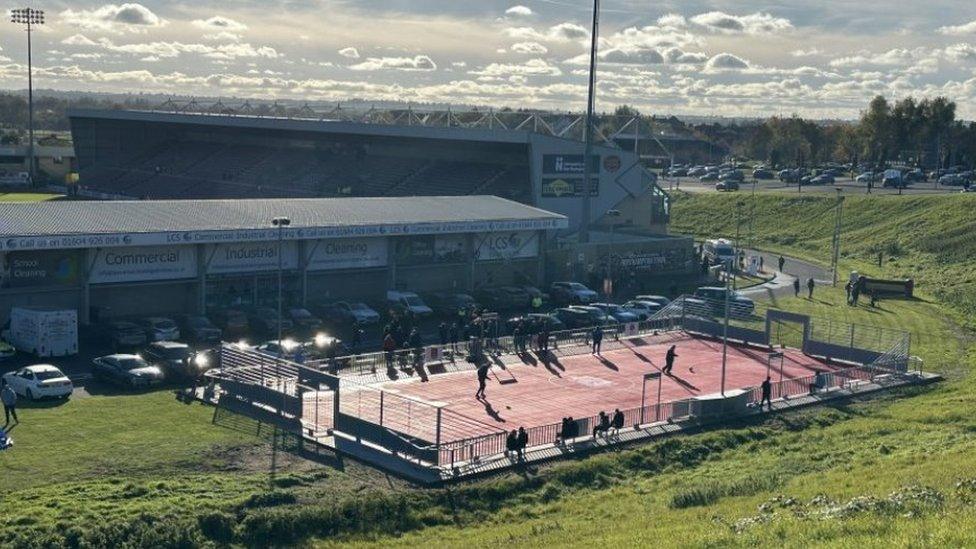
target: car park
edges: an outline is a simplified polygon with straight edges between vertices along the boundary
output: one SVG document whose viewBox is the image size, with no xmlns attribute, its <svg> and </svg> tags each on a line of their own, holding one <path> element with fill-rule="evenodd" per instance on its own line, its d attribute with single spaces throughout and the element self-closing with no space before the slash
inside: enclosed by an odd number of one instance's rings
<svg viewBox="0 0 976 549">
<path fill-rule="evenodd" d="M 73 383 L 62 371 L 53 365 L 45 364 L 39 364 L 25 367 L 12 372 L 5 373 L 0 380 L 3 385 L 7 385 L 17 394 L 31 400 L 46 398 L 67 398 L 73 393 Z"/>
<path fill-rule="evenodd" d="M 317 311 L 326 323 L 337 324 L 353 324 L 357 323 L 361 325 L 377 324 L 380 320 L 380 314 L 375 310 L 364 303 L 360 302 L 350 302 L 340 301 L 318 307 Z"/>
<path fill-rule="evenodd" d="M 834 184 L 835 180 L 834 176 L 827 173 L 823 173 L 810 179 L 809 184 L 814 185 L 825 185 Z"/>
<path fill-rule="evenodd" d="M 118 321 L 110 321 L 96 327 L 99 336 L 114 349 L 142 347 L 147 341 L 147 337 L 143 328 L 133 322 L 117 320 Z"/>
<path fill-rule="evenodd" d="M 774 178 L 773 172 L 767 169 L 760 168 L 753 171 L 752 175 L 754 179 L 761 180 L 769 180 Z"/>
<path fill-rule="evenodd" d="M 593 306 L 600 309 L 608 316 L 611 321 L 618 323 L 625 323 L 636 322 L 641 320 L 639 315 L 629 310 L 618 304 L 606 303 L 594 303 Z"/>
<path fill-rule="evenodd" d="M 279 331 L 279 327 L 282 332 L 288 332 L 293 328 L 293 324 L 291 320 L 287 318 L 280 319 L 276 310 L 269 307 L 261 307 L 250 311 L 247 318 L 251 330 L 257 333 L 266 335 L 275 333 Z"/>
<path fill-rule="evenodd" d="M 699 181 L 702 183 L 713 182 L 718 181 L 720 175 L 716 172 L 708 172 L 699 177 Z"/>
<path fill-rule="evenodd" d="M 567 330 L 583 328 L 591 325 L 591 315 L 586 311 L 580 310 L 574 307 L 567 307 L 555 309 L 552 314 L 557 319 L 564 325 Z"/>
<path fill-rule="evenodd" d="M 428 317 L 433 315 L 433 310 L 415 293 L 411 292 L 388 290 L 386 296 L 386 304 L 388 309 L 400 313 L 409 313 L 418 317 Z"/>
<path fill-rule="evenodd" d="M 707 302 L 713 313 L 720 316 L 724 315 L 726 298 L 728 295 L 729 309 L 730 315 L 738 317 L 746 317 L 752 315 L 755 309 L 755 304 L 753 300 L 742 295 L 738 292 L 721 287 L 700 287 L 694 291 L 694 296 Z"/>
<path fill-rule="evenodd" d="M 453 317 L 457 316 L 459 310 L 471 311 L 479 305 L 473 296 L 463 293 L 441 292 L 436 292 L 428 295 L 426 301 L 436 315 L 447 317 Z"/>
<path fill-rule="evenodd" d="M 866 172 L 859 175 L 854 180 L 859 183 L 877 183 L 880 179 L 880 174 L 872 172 Z"/>
<path fill-rule="evenodd" d="M 557 316 L 549 313 L 529 313 L 531 314 L 517 316 L 510 318 L 506 321 L 506 325 L 508 333 L 512 333 L 517 326 L 521 323 L 529 328 L 530 331 L 534 332 L 544 327 L 551 332 L 561 331 L 567 329 L 565 325 Z"/>
<path fill-rule="evenodd" d="M 665 296 L 649 294 L 642 294 L 634 297 L 633 300 L 638 301 L 651 302 L 660 304 L 662 307 L 666 306 L 671 303 L 671 300 Z"/>
<path fill-rule="evenodd" d="M 287 314 L 295 329 L 304 333 L 313 333 L 322 326 L 322 320 L 313 315 L 308 309 L 301 307 L 288 308 Z"/>
<path fill-rule="evenodd" d="M 534 286 L 520 286 L 521 289 L 525 291 L 528 296 L 529 301 L 528 301 L 527 305 L 531 307 L 533 299 L 539 298 L 541 301 L 543 303 L 549 300 L 549 296 L 540 289 Z"/>
<path fill-rule="evenodd" d="M 172 319 L 165 317 L 147 317 L 136 322 L 142 327 L 148 341 L 174 341 L 180 339 L 181 334 L 177 325 Z"/>
<path fill-rule="evenodd" d="M 719 178 L 720 181 L 727 181 L 744 182 L 744 176 L 741 171 L 737 170 L 728 170 L 720 173 Z"/>
<path fill-rule="evenodd" d="M 523 288 L 512 286 L 503 286 L 499 287 L 491 287 L 480 290 L 476 293 L 479 303 L 488 310 L 497 311 L 504 311 L 516 309 L 526 306 L 531 299 L 529 295 Z"/>
<path fill-rule="evenodd" d="M 181 335 L 187 340 L 194 343 L 215 344 L 220 342 L 222 337 L 222 330 L 213 324 L 207 317 L 200 315 L 180 315 L 174 318 L 180 330 Z"/>
<path fill-rule="evenodd" d="M 247 314 L 241 310 L 232 308 L 217 310 L 214 315 L 215 324 L 222 329 L 224 336 L 231 337 L 237 337 L 245 334 L 250 330 L 250 325 Z"/>
<path fill-rule="evenodd" d="M 113 354 L 96 358 L 93 361 L 92 374 L 95 379 L 133 388 L 144 388 L 163 383 L 164 374 L 161 368 L 149 364 L 141 356 L 133 354 Z"/>
<path fill-rule="evenodd" d="M 143 354 L 144 359 L 151 365 L 160 368 L 168 378 L 186 379 L 190 380 L 199 378 L 206 370 L 209 364 L 203 354 L 198 355 L 185 343 L 169 341 L 162 341 L 149 344 Z"/>
<path fill-rule="evenodd" d="M 642 321 L 648 319 L 664 307 L 659 303 L 650 301 L 630 300 L 621 305 L 622 308 L 634 314 Z"/>
<path fill-rule="evenodd" d="M 945 186 L 963 186 L 968 180 L 959 174 L 947 174 L 938 178 L 938 184 Z"/>
<path fill-rule="evenodd" d="M 581 283 L 575 282 L 556 282 L 552 284 L 550 291 L 550 296 L 555 303 L 561 305 L 586 304 L 594 302 L 598 298 L 598 294 Z"/>
<path fill-rule="evenodd" d="M 608 315 L 604 310 L 598 307 L 590 305 L 574 305 L 569 308 L 583 312 L 588 315 L 588 321 L 587 325 L 591 326 L 608 324 L 614 322 L 613 318 Z"/>
<path fill-rule="evenodd" d="M 883 172 L 882 183 L 882 188 L 904 188 L 908 182 L 904 178 L 901 171 L 896 169 L 890 169 Z"/>
<path fill-rule="evenodd" d="M 716 191 L 738 191 L 740 188 L 740 183 L 735 180 L 727 180 L 723 181 L 719 181 L 715 186 Z"/>
</svg>

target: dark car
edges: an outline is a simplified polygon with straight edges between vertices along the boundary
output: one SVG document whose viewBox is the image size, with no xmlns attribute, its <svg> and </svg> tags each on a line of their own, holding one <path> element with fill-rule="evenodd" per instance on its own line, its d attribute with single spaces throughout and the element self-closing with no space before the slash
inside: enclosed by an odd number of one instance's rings
<svg viewBox="0 0 976 549">
<path fill-rule="evenodd" d="M 215 324 L 222 329 L 225 336 L 232 337 L 240 336 L 246 334 L 250 328 L 249 319 L 244 311 L 237 309 L 223 309 L 215 312 L 214 317 Z"/>
<path fill-rule="evenodd" d="M 759 180 L 770 180 L 774 178 L 774 175 L 772 171 L 765 169 L 757 169 L 753 171 L 753 178 Z"/>
<path fill-rule="evenodd" d="M 575 305 L 592 303 L 598 299 L 598 294 L 581 283 L 575 282 L 556 282 L 551 285 L 550 295 L 554 303 L 561 305 Z"/>
<path fill-rule="evenodd" d="M 713 182 L 718 181 L 720 175 L 716 172 L 709 172 L 699 177 L 699 181 L 703 183 L 709 182 Z"/>
<path fill-rule="evenodd" d="M 279 319 L 276 309 L 265 307 L 260 307 L 250 311 L 247 318 L 252 331 L 264 334 L 271 334 L 277 332 L 280 327 L 283 332 L 287 332 L 293 328 L 293 322 L 287 318 Z"/>
<path fill-rule="evenodd" d="M 738 317 L 747 317 L 752 315 L 755 309 L 755 305 L 754 301 L 734 291 L 721 287 L 699 287 L 694 293 L 695 297 L 705 300 L 709 305 L 715 315 L 724 315 L 724 311 L 726 295 L 728 293 L 730 315 Z"/>
<path fill-rule="evenodd" d="M 381 317 L 378 312 L 364 303 L 360 302 L 349 302 L 341 301 L 317 306 L 315 310 L 320 316 L 324 322 L 333 326 L 347 324 L 351 325 L 357 323 L 363 325 L 379 323 Z"/>
<path fill-rule="evenodd" d="M 95 379 L 134 388 L 143 388 L 162 383 L 164 379 L 163 371 L 157 366 L 150 365 L 141 356 L 130 354 L 114 354 L 93 359 L 92 375 Z"/>
<path fill-rule="evenodd" d="M 522 288 L 511 286 L 495 287 L 485 288 L 477 292 L 477 297 L 481 305 L 490 310 L 497 311 L 510 310 L 525 307 L 531 299 L 528 293 Z"/>
<path fill-rule="evenodd" d="M 145 331 L 135 323 L 127 321 L 109 321 L 97 328 L 100 337 L 115 349 L 140 347 L 146 344 L 147 340 Z"/>
<path fill-rule="evenodd" d="M 553 314 L 531 313 L 530 314 L 517 316 L 510 318 L 506 321 L 507 332 L 511 334 L 520 323 L 527 327 L 531 333 L 535 333 L 539 331 L 544 327 L 548 328 L 550 332 L 555 332 L 567 329 L 566 325 L 557 317 Z"/>
<path fill-rule="evenodd" d="M 308 309 L 300 307 L 294 307 L 287 310 L 286 320 L 291 320 L 295 329 L 304 333 L 312 333 L 322 327 L 322 320 L 313 315 Z"/>
<path fill-rule="evenodd" d="M 626 309 L 620 305 L 609 303 L 594 303 L 593 306 L 602 310 L 609 318 L 612 322 L 621 323 L 625 323 L 636 322 L 640 320 L 639 316 L 633 312 Z"/>
<path fill-rule="evenodd" d="M 473 296 L 462 293 L 440 292 L 436 292 L 426 297 L 426 301 L 433 310 L 436 315 L 448 317 L 457 317 L 459 310 L 472 311 L 478 304 Z"/>
<path fill-rule="evenodd" d="M 182 336 L 187 340 L 194 343 L 200 343 L 215 344 L 221 342 L 222 330 L 214 325 L 207 317 L 200 315 L 180 315 L 175 318 L 180 330 Z"/>
<path fill-rule="evenodd" d="M 147 347 L 143 354 L 145 359 L 150 365 L 159 367 L 167 377 L 188 380 L 198 379 L 206 370 L 208 365 L 202 354 L 198 359 L 197 355 L 187 344 L 169 341 L 153 342 Z"/>
<path fill-rule="evenodd" d="M 553 311 L 552 315 L 562 323 L 566 329 L 575 329 L 587 327 L 591 325 L 591 318 L 588 312 L 579 310 L 573 307 L 560 308 Z"/>
<path fill-rule="evenodd" d="M 740 185 L 739 181 L 733 180 L 725 180 L 723 181 L 719 181 L 715 186 L 716 191 L 737 191 L 740 189 Z"/>
<path fill-rule="evenodd" d="M 719 181 L 729 181 L 742 182 L 744 181 L 744 177 L 741 171 L 735 170 L 728 170 L 730 171 L 721 172 L 719 176 Z"/>
</svg>

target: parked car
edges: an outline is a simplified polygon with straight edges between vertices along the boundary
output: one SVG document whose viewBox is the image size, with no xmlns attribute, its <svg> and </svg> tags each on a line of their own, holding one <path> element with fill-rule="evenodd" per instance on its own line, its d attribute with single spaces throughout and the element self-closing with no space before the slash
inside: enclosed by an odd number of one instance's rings
<svg viewBox="0 0 976 549">
<path fill-rule="evenodd" d="M 148 341 L 174 341 L 180 339 L 181 335 L 178 326 L 172 319 L 164 317 L 148 317 L 137 321 L 145 333 Z"/>
<path fill-rule="evenodd" d="M 389 309 L 400 313 L 409 312 L 418 317 L 427 317 L 433 315 L 433 310 L 415 293 L 411 292 L 388 290 L 386 296 L 386 304 Z"/>
<path fill-rule="evenodd" d="M 558 308 L 553 311 L 552 315 L 564 325 L 566 329 L 576 329 L 590 326 L 591 322 L 591 318 L 589 313 L 572 307 Z"/>
<path fill-rule="evenodd" d="M 640 320 L 639 315 L 618 304 L 606 303 L 594 303 L 593 306 L 600 309 L 608 316 L 611 321 L 618 323 L 625 323 L 636 322 Z"/>
<path fill-rule="evenodd" d="M 884 172 L 882 180 L 882 187 L 887 188 L 904 188 L 907 183 L 903 176 L 901 171 L 896 169 L 891 169 Z"/>
<path fill-rule="evenodd" d="M 638 319 L 642 321 L 647 319 L 652 316 L 663 308 L 662 304 L 651 301 L 629 300 L 620 306 L 625 310 L 637 315 Z"/>
<path fill-rule="evenodd" d="M 582 311 L 588 315 L 588 321 L 587 325 L 591 326 L 608 324 L 613 322 L 613 320 L 605 311 L 598 307 L 585 305 L 574 305 L 569 308 L 580 311 Z"/>
<path fill-rule="evenodd" d="M 699 181 L 702 183 L 713 182 L 718 181 L 720 175 L 716 172 L 707 172 L 699 177 Z"/>
<path fill-rule="evenodd" d="M 500 311 L 516 309 L 524 307 L 528 304 L 531 299 L 529 295 L 523 288 L 511 286 L 495 287 L 483 288 L 476 293 L 479 303 L 487 309 L 494 311 Z"/>
<path fill-rule="evenodd" d="M 724 315 L 724 310 L 727 291 L 728 293 L 730 315 L 738 317 L 744 317 L 751 316 L 755 309 L 755 304 L 753 300 L 740 294 L 739 292 L 728 290 L 723 287 L 699 287 L 694 293 L 695 297 L 706 300 L 715 315 Z"/>
<path fill-rule="evenodd" d="M 322 320 L 313 315 L 308 309 L 301 307 L 294 307 L 287 310 L 287 319 L 290 319 L 294 328 L 305 333 L 312 333 L 322 327 Z"/>
<path fill-rule="evenodd" d="M 543 327 L 547 327 L 551 333 L 567 329 L 564 323 L 556 316 L 552 314 L 536 313 L 529 313 L 531 314 L 517 316 L 510 318 L 506 321 L 507 332 L 512 333 L 517 325 L 521 322 L 529 328 L 531 332 L 536 332 Z"/>
<path fill-rule="evenodd" d="M 69 378 L 55 366 L 47 364 L 39 364 L 24 367 L 16 371 L 5 373 L 0 380 L 0 384 L 10 386 L 15 393 L 30 400 L 35 400 L 48 397 L 55 398 L 69 398 L 73 391 L 73 384 Z"/>
<path fill-rule="evenodd" d="M 964 186 L 968 180 L 960 174 L 947 174 L 938 178 L 938 184 L 944 186 Z"/>
<path fill-rule="evenodd" d="M 15 356 L 17 351 L 15 347 L 6 341 L 0 339 L 0 360 L 3 360 L 11 358 Z"/>
<path fill-rule="evenodd" d="M 633 300 L 636 301 L 652 302 L 660 304 L 662 307 L 666 306 L 671 303 L 670 299 L 664 296 L 658 295 L 643 294 L 635 296 Z"/>
<path fill-rule="evenodd" d="M 349 324 L 358 323 L 363 325 L 380 323 L 380 314 L 366 304 L 361 302 L 351 302 L 339 301 L 319 307 L 317 311 L 321 316 L 325 322 L 336 324 Z"/>
<path fill-rule="evenodd" d="M 143 388 L 162 383 L 164 379 L 164 373 L 159 367 L 148 364 L 141 356 L 132 354 L 114 354 L 96 358 L 93 361 L 92 375 L 95 379 L 135 388 Z"/>
<path fill-rule="evenodd" d="M 268 307 L 260 307 L 249 312 L 247 319 L 252 331 L 263 334 L 276 334 L 279 328 L 279 323 L 282 332 L 288 332 L 294 327 L 293 322 L 287 318 L 280 319 L 276 309 Z"/>
<path fill-rule="evenodd" d="M 126 321 L 110 321 L 106 323 L 96 327 L 96 329 L 101 338 L 115 349 L 141 347 L 147 342 L 147 337 L 144 329 L 132 322 Z"/>
<path fill-rule="evenodd" d="M 532 300 L 537 297 L 541 299 L 543 303 L 549 301 L 549 295 L 544 292 L 540 289 L 534 286 L 520 286 L 528 295 L 529 300 L 528 305 L 531 306 Z"/>
<path fill-rule="evenodd" d="M 441 292 L 436 292 L 427 296 L 427 302 L 436 315 L 450 317 L 456 317 L 459 310 L 463 309 L 469 311 L 475 308 L 478 304 L 473 296 L 463 293 Z"/>
<path fill-rule="evenodd" d="M 767 169 L 757 169 L 753 171 L 753 178 L 759 180 L 768 180 L 774 178 L 773 172 Z"/>
<path fill-rule="evenodd" d="M 880 174 L 872 172 L 866 172 L 859 175 L 854 180 L 859 183 L 877 183 L 880 179 Z"/>
<path fill-rule="evenodd" d="M 812 178 L 811 179 L 809 184 L 814 185 L 825 185 L 834 184 L 835 180 L 834 176 L 826 173 L 821 174 Z"/>
<path fill-rule="evenodd" d="M 206 370 L 209 365 L 203 355 L 197 355 L 187 344 L 170 341 L 152 342 L 143 353 L 145 359 L 150 365 L 159 367 L 167 377 L 191 380 L 199 378 Z"/>
<path fill-rule="evenodd" d="M 550 294 L 554 302 L 561 305 L 570 304 L 586 304 L 594 302 L 599 297 L 596 292 L 577 282 L 554 282 L 551 287 Z"/>
<path fill-rule="evenodd" d="M 745 178 L 742 172 L 738 170 L 729 170 L 720 173 L 719 178 L 720 181 L 728 181 L 743 182 Z"/>
<path fill-rule="evenodd" d="M 232 337 L 240 336 L 245 334 L 249 331 L 250 327 L 249 321 L 247 315 L 244 311 L 237 309 L 230 308 L 216 311 L 214 318 L 215 324 L 222 329 L 225 336 Z"/>
<path fill-rule="evenodd" d="M 186 339 L 194 343 L 200 343 L 215 344 L 220 342 L 222 337 L 222 330 L 214 325 L 207 317 L 200 315 L 179 315 L 175 319 L 181 334 Z"/>
<path fill-rule="evenodd" d="M 304 353 L 304 344 L 296 339 L 290 338 L 283 338 L 280 342 L 277 340 L 268 340 L 254 347 L 255 350 L 268 356 L 293 360 L 300 351 Z"/>
<path fill-rule="evenodd" d="M 735 180 L 725 180 L 723 181 L 719 181 L 715 186 L 716 191 L 737 191 L 740 189 L 740 185 L 739 181 Z"/>
</svg>

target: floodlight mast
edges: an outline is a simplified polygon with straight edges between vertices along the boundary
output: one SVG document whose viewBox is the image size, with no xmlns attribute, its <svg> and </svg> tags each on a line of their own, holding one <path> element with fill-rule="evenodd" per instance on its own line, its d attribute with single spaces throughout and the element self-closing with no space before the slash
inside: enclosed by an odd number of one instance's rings
<svg viewBox="0 0 976 549">
<path fill-rule="evenodd" d="M 32 34 L 34 26 L 45 24 L 44 11 L 26 7 L 10 10 L 10 23 L 24 25 L 27 35 L 28 79 L 28 151 L 29 165 L 28 170 L 31 185 L 35 185 L 35 168 L 36 164 L 34 138 L 34 118 L 32 74 Z"/>
</svg>

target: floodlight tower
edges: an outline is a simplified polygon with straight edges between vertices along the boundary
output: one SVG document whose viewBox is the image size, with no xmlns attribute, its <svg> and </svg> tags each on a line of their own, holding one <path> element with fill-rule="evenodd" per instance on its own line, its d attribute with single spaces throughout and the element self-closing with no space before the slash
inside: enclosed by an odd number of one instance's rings
<svg viewBox="0 0 976 549">
<path fill-rule="evenodd" d="M 589 242 L 589 227 L 591 212 L 591 179 L 594 169 L 591 163 L 593 144 L 592 128 L 594 112 L 598 45 L 600 0 L 594 0 L 592 20 L 587 104 L 584 126 L 584 168 L 581 224 L 579 234 L 579 242 L 584 243 Z M 596 169 L 597 182 L 599 180 L 599 165 Z M 596 186 L 599 190 L 599 182 Z"/>
<path fill-rule="evenodd" d="M 29 142 L 28 146 L 29 166 L 29 173 L 31 185 L 35 185 L 35 157 L 33 111 L 32 66 L 32 42 L 31 37 L 34 25 L 44 25 L 44 11 L 26 7 L 10 10 L 10 19 L 12 23 L 24 25 L 27 35 L 28 79 L 28 124 Z"/>
</svg>

